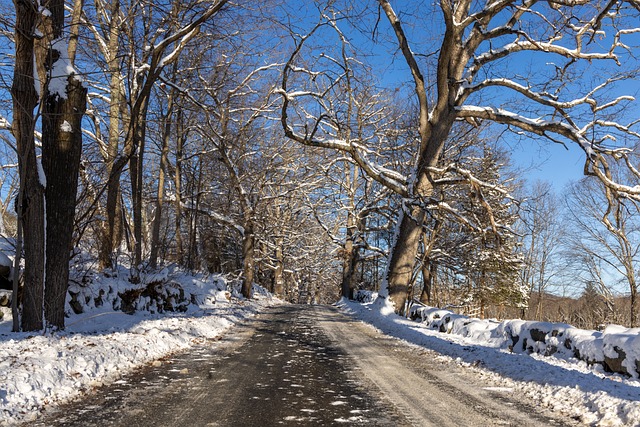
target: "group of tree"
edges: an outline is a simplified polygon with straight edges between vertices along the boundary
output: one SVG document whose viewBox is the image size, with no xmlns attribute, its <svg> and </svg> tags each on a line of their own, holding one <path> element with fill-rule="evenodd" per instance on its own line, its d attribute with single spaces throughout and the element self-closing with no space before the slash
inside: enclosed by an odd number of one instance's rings
<svg viewBox="0 0 640 427">
<path fill-rule="evenodd" d="M 301 3 L 168 0 L 149 2 L 108 1 L 15 0 L 13 12 L 3 19 L 4 56 L 13 60 L 2 64 L 5 97 L 13 100 L 0 114 L 1 139 L 12 150 L 3 152 L 2 213 L 9 221 L 15 206 L 15 270 L 24 254 L 22 306 L 14 305 L 14 329 L 63 328 L 70 259 L 82 253 L 93 254 L 99 270 L 112 275 L 127 265 L 131 283 L 141 282 L 141 272 L 171 263 L 186 269 L 234 274 L 242 279 L 242 294 L 249 298 L 254 281 L 265 285 L 276 294 L 293 302 L 331 301 L 340 295 L 350 298 L 358 287 L 374 289 L 401 314 L 413 299 L 479 308 L 481 316 L 490 305 L 526 309 L 530 296 L 538 294 L 534 317 L 541 317 L 542 297 L 557 275 L 558 238 L 570 242 L 581 259 L 584 283 L 607 290 L 606 275 L 612 268 L 624 276 L 631 296 L 630 324 L 636 324 L 636 239 L 632 218 L 640 192 L 632 149 L 636 119 L 628 112 L 635 101 L 624 87 L 636 75 L 633 42 L 639 5 L 632 1 L 494 1 L 448 0 L 391 4 L 388 0 L 339 0 Z M 585 152 L 585 178 L 571 195 L 572 238 L 562 236 L 548 188 L 539 187 L 525 196 L 502 143 L 518 139 L 530 143 L 576 144 Z M 454 290 L 455 299 L 444 298 L 444 289 Z M 392 75 L 388 67 L 400 63 Z"/>
</svg>

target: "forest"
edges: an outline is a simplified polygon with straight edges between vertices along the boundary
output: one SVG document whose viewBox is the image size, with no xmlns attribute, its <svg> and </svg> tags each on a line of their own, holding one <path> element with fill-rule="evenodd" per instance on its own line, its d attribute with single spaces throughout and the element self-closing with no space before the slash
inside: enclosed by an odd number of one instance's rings
<svg viewBox="0 0 640 427">
<path fill-rule="evenodd" d="M 2 279 L 18 298 L 11 299 L 15 332 L 63 328 L 69 289 L 90 285 L 92 275 L 125 275 L 132 287 L 144 287 L 146 274 L 172 266 L 188 272 L 222 273 L 240 282 L 243 296 L 250 299 L 254 282 L 289 302 L 315 304 L 357 298 L 359 290 L 375 291 L 401 315 L 420 302 L 483 318 L 513 318 L 558 321 L 593 329 L 607 323 L 638 327 L 637 281 L 640 274 L 639 82 L 640 2 L 613 0 L 440 0 L 436 1 L 344 0 L 265 1 L 193 0 L 0 0 L 0 234 L 10 266 Z M 579 151 L 583 172 L 560 186 L 553 175 L 535 180 L 531 171 L 544 163 L 544 155 L 514 155 L 522 147 L 543 154 L 552 145 Z"/>
</svg>

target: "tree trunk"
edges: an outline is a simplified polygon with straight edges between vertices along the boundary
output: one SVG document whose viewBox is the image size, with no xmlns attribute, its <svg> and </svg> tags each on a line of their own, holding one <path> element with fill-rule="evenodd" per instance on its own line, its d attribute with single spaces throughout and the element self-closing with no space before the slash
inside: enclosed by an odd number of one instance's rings
<svg viewBox="0 0 640 427">
<path fill-rule="evenodd" d="M 144 104 L 136 115 L 131 118 L 133 125 L 132 133 L 134 150 L 130 158 L 130 168 L 133 226 L 134 253 L 133 262 L 135 267 L 133 271 L 137 271 L 142 262 L 143 232 L 142 216 L 143 202 L 143 195 L 144 155 L 146 132 L 147 102 L 144 100 Z"/>
<path fill-rule="evenodd" d="M 151 237 L 150 264 L 150 268 L 157 268 L 157 263 L 158 253 L 160 242 L 160 231 L 164 198 L 164 192 L 165 172 L 168 162 L 168 155 L 171 126 L 171 121 L 173 106 L 173 96 L 170 96 L 167 111 L 167 115 L 165 118 L 163 139 L 158 177 L 158 183 L 156 204 Z"/>
<path fill-rule="evenodd" d="M 281 236 L 276 239 L 275 259 L 276 257 L 276 267 L 274 271 L 274 284 L 273 291 L 276 296 L 280 297 L 284 297 L 284 261 L 283 246 L 284 240 Z"/>
<path fill-rule="evenodd" d="M 354 275 L 353 267 L 354 265 L 354 255 L 353 242 L 348 239 L 345 244 L 344 250 L 343 263 L 343 271 L 341 289 L 341 296 L 349 300 L 353 299 L 353 294 L 352 283 Z"/>
<path fill-rule="evenodd" d="M 20 183 L 20 199 L 22 203 L 18 210 L 24 233 L 25 267 L 21 325 L 24 332 L 43 329 L 44 246 L 44 190 L 39 180 L 34 137 L 35 118 L 34 109 L 37 103 L 34 76 L 34 44 L 32 34 L 34 34 L 38 9 L 37 4 L 28 0 L 15 0 L 16 17 L 15 28 L 15 44 L 16 50 L 14 76 L 11 92 L 13 100 L 13 119 L 12 130 L 16 140 L 18 152 Z M 14 271 L 14 277 L 19 276 L 19 271 Z M 12 298 L 17 298 L 17 292 Z"/>
<path fill-rule="evenodd" d="M 436 263 L 428 258 L 422 263 L 423 286 L 419 301 L 427 305 L 431 305 L 432 296 L 433 280 L 436 273 Z"/>
<path fill-rule="evenodd" d="M 254 247 L 255 243 L 254 228 L 252 220 L 245 218 L 243 242 L 242 246 L 243 264 L 243 275 L 242 294 L 245 298 L 250 299 L 254 278 Z"/>
<path fill-rule="evenodd" d="M 357 251 L 356 245 L 353 243 L 355 223 L 354 215 L 350 212 L 347 218 L 347 223 L 346 240 L 344 248 L 343 261 L 343 270 L 341 290 L 341 296 L 350 300 L 353 299 L 354 282 L 356 277 Z"/>
<path fill-rule="evenodd" d="M 633 259 L 631 256 L 627 256 L 625 264 L 628 284 L 629 284 L 630 294 L 630 309 L 629 326 L 634 329 L 637 325 L 637 284 L 635 278 Z M 627 253 L 631 253 L 629 250 Z"/>
<path fill-rule="evenodd" d="M 46 264 L 45 315 L 48 325 L 60 329 L 64 328 L 64 307 L 68 287 L 69 271 L 69 262 L 71 253 L 80 161 L 82 146 L 81 121 L 86 107 L 86 90 L 74 76 L 70 76 L 68 80 L 66 100 L 53 95 L 46 99 L 43 111 L 43 167 L 47 180 L 45 192 L 46 202 Z M 69 127 L 62 126 L 66 123 Z"/>
<path fill-rule="evenodd" d="M 634 329 L 637 325 L 637 288 L 635 285 L 631 288 L 630 303 L 630 327 Z"/>
<path fill-rule="evenodd" d="M 406 209 L 411 209 L 412 216 L 405 214 L 403 209 L 400 215 L 398 228 L 394 243 L 392 247 L 390 255 L 386 280 L 388 296 L 395 308 L 396 313 L 403 315 L 404 313 L 410 284 L 421 237 L 422 233 L 422 224 L 424 217 L 424 213 L 420 208 L 405 206 Z M 384 282 L 380 294 L 384 296 Z"/>
<path fill-rule="evenodd" d="M 121 101 L 123 97 L 121 86 L 121 69 L 119 60 L 117 56 L 120 30 L 117 24 L 118 20 L 114 18 L 110 21 L 109 32 L 109 54 L 112 55 L 108 60 L 110 79 L 109 132 L 108 139 L 108 147 L 105 156 L 107 179 L 107 189 L 106 220 L 103 226 L 103 232 L 99 254 L 99 262 L 102 269 L 113 268 L 113 251 L 120 241 L 118 237 L 122 230 L 122 221 L 120 199 L 120 186 L 121 168 L 113 169 L 117 157 L 120 138 L 120 123 Z M 111 4 L 111 16 L 114 17 L 118 15 L 120 7 L 120 0 L 113 0 Z"/>
<path fill-rule="evenodd" d="M 199 254 L 197 244 L 197 231 L 198 213 L 200 205 L 202 181 L 203 176 L 202 169 L 202 160 L 201 156 L 198 160 L 198 166 L 195 172 L 198 172 L 198 177 L 195 190 L 195 209 L 190 209 L 190 218 L 189 225 L 187 259 L 187 267 L 191 270 L 198 268 L 198 260 Z"/>
<path fill-rule="evenodd" d="M 388 296 L 398 314 L 404 314 L 409 285 L 411 281 L 413 269 L 418 252 L 422 233 L 422 227 L 425 217 L 425 212 L 418 206 L 412 206 L 410 201 L 403 201 L 403 208 L 400 215 L 398 229 L 390 254 L 386 279 Z M 420 131 L 423 149 L 417 166 L 416 181 L 412 191 L 418 200 L 423 200 L 432 195 L 433 191 L 429 169 L 436 166 L 445 143 L 455 120 L 455 113 L 449 109 L 449 105 L 444 102 L 433 113 L 427 123 L 425 113 L 420 116 Z M 381 296 L 385 296 L 385 289 L 381 289 Z"/>
<path fill-rule="evenodd" d="M 183 116 L 182 109 L 179 108 L 176 115 L 176 129 L 177 133 L 176 138 L 176 160 L 174 181 L 175 185 L 175 227 L 176 249 L 176 260 L 180 265 L 184 265 L 184 255 L 181 228 L 182 216 L 182 197 L 181 199 L 182 184 L 181 180 L 182 168 L 183 146 L 187 135 L 184 129 Z"/>
<path fill-rule="evenodd" d="M 46 178 L 45 199 L 46 232 L 45 245 L 45 317 L 48 327 L 60 329 L 64 328 L 64 307 L 68 286 L 70 253 L 72 248 L 72 242 L 82 142 L 81 122 L 86 108 L 86 90 L 81 81 L 73 72 L 66 76 L 53 75 L 57 63 L 68 61 L 68 46 L 63 42 L 64 14 L 64 0 L 50 0 L 43 5 L 52 13 L 41 22 L 40 30 L 45 36 L 37 43 L 40 47 L 36 53 L 36 60 L 41 81 L 45 82 L 42 109 L 42 166 Z M 59 87 L 63 78 L 64 88 Z"/>
</svg>

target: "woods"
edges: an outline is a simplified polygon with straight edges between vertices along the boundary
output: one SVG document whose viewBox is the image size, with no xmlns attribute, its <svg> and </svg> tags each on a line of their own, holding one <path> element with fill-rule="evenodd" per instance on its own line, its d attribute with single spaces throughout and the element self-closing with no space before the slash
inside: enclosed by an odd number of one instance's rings
<svg viewBox="0 0 640 427">
<path fill-rule="evenodd" d="M 194 272 L 222 273 L 240 281 L 242 296 L 250 299 L 254 282 L 293 303 L 319 303 L 354 297 L 358 289 L 377 290 L 380 302 L 405 315 L 414 299 L 482 317 L 520 316 L 537 320 L 578 321 L 593 329 L 604 322 L 638 325 L 637 291 L 639 171 L 636 152 L 638 140 L 637 55 L 640 6 L 634 1 L 499 1 L 443 0 L 436 3 L 344 0 L 325 2 L 248 2 L 165 0 L 160 2 L 16 0 L 2 21 L 0 135 L 3 144 L 1 181 L 3 237 L 15 254 L 14 295 L 23 295 L 14 313 L 14 330 L 63 329 L 69 282 L 82 286 L 86 272 L 115 276 L 125 274 L 130 284 L 144 286 L 145 274 L 171 266 Z M 513 146 L 578 146 L 585 172 L 566 188 L 533 180 L 524 166 Z M 568 296 L 602 302 L 601 317 L 548 307 L 552 301 Z"/>
</svg>

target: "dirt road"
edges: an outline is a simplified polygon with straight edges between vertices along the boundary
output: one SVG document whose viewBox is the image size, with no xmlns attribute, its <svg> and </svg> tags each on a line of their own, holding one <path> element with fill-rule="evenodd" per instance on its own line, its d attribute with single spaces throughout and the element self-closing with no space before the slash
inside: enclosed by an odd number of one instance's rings
<svg viewBox="0 0 640 427">
<path fill-rule="evenodd" d="M 552 419 L 533 408 L 519 403 L 508 395 L 478 382 L 478 378 L 454 364 L 439 361 L 424 352 L 409 348 L 361 323 L 351 319 L 326 306 L 277 306 L 248 323 L 233 329 L 222 339 L 140 370 L 82 400 L 60 407 L 31 426 L 258 426 L 301 425 L 448 426 L 561 426 L 567 422 Z"/>
</svg>

